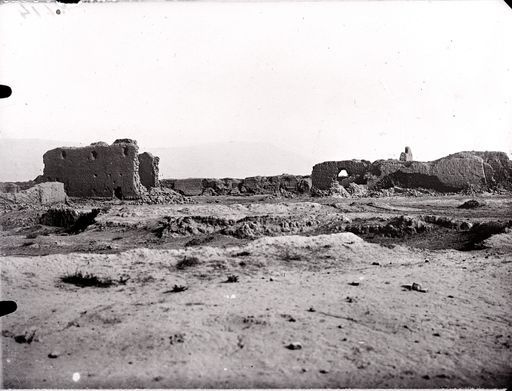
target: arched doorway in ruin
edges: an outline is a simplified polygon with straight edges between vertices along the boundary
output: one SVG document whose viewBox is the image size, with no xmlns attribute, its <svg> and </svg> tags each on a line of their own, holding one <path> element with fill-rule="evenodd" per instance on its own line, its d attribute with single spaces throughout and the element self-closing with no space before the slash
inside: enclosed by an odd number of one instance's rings
<svg viewBox="0 0 512 391">
<path fill-rule="evenodd" d="M 347 187 L 350 182 L 350 176 L 347 170 L 345 169 L 340 169 L 340 170 L 337 176 L 337 180 L 339 184 L 345 187 Z"/>
</svg>

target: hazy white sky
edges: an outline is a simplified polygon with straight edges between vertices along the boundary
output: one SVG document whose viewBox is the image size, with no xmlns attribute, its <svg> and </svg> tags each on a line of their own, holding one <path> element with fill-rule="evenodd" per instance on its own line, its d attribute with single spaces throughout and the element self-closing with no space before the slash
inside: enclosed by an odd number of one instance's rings
<svg viewBox="0 0 512 391">
<path fill-rule="evenodd" d="M 126 137 L 137 139 L 143 148 L 235 141 L 270 143 L 317 161 L 363 158 L 370 159 L 397 157 L 405 145 L 411 146 L 415 159 L 428 160 L 461 150 L 512 150 L 512 12 L 503 1 L 357 1 L 325 2 L 169 2 L 80 4 L 76 5 L 46 4 L 0 4 L 0 83 L 13 87 L 13 97 L 0 101 L 0 138 L 43 138 L 89 142 Z"/>
</svg>

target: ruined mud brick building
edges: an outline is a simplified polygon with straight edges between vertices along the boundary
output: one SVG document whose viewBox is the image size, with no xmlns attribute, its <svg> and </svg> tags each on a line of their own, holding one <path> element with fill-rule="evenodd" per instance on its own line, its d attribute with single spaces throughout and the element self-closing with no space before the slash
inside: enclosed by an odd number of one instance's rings
<svg viewBox="0 0 512 391">
<path fill-rule="evenodd" d="M 406 188 L 419 188 L 430 189 L 441 192 L 456 192 L 468 189 L 481 190 L 487 190 L 501 188 L 512 190 L 512 162 L 504 152 L 465 151 L 452 154 L 434 161 L 426 162 L 388 159 L 390 160 L 378 160 L 372 163 L 365 160 L 330 161 L 317 164 L 313 167 L 311 178 L 314 189 L 329 191 L 334 184 L 338 183 L 346 187 L 351 183 L 367 185 L 369 189 L 378 189 L 389 188 L 394 186 Z M 341 170 L 346 170 L 348 176 L 340 176 Z"/>
<path fill-rule="evenodd" d="M 128 139 L 118 139 L 112 145 L 102 142 L 97 142 L 85 147 L 64 147 L 56 148 L 45 153 L 43 157 L 44 165 L 44 172 L 39 181 L 46 182 L 62 182 L 68 195 L 74 197 L 92 197 L 109 198 L 116 197 L 122 199 L 138 199 L 147 189 L 158 185 L 158 158 L 146 153 L 139 155 L 137 141 Z"/>
</svg>

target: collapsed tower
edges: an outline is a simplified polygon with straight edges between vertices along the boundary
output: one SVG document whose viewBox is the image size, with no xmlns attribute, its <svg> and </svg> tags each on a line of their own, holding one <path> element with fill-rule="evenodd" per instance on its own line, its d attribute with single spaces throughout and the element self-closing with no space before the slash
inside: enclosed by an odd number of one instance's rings
<svg viewBox="0 0 512 391">
<path fill-rule="evenodd" d="M 405 148 L 405 152 L 403 152 L 400 154 L 399 161 L 413 161 L 413 159 L 412 152 L 410 147 L 406 146 Z"/>
<path fill-rule="evenodd" d="M 159 158 L 147 153 L 139 155 L 137 141 L 129 139 L 117 139 L 112 145 L 102 142 L 97 142 L 85 147 L 61 147 L 48 151 L 43 155 L 44 169 L 41 181 L 46 182 L 62 182 L 68 195 L 74 197 L 90 197 L 130 199 L 139 199 L 147 188 L 158 186 L 158 164 Z M 141 183 L 141 173 L 144 179 Z"/>
</svg>

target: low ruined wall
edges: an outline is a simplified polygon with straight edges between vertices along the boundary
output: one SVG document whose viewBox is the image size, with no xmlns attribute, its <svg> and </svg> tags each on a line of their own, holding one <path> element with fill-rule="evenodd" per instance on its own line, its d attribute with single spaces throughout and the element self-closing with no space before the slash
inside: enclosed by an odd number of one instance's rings
<svg viewBox="0 0 512 391">
<path fill-rule="evenodd" d="M 37 182 L 32 180 L 33 181 L 15 182 L 0 182 L 0 193 L 15 193 L 21 191 L 26 190 L 32 187 L 37 184 Z"/>
<path fill-rule="evenodd" d="M 372 164 L 373 172 L 379 172 L 378 176 L 370 179 L 368 183 L 370 188 L 387 188 L 395 186 L 407 188 L 420 188 L 431 189 L 442 192 L 455 192 L 463 190 L 471 186 L 477 189 L 485 189 L 487 185 L 483 159 L 475 155 L 470 154 L 463 156 L 449 156 L 430 162 L 405 162 L 392 160 L 382 161 L 377 161 Z"/>
<path fill-rule="evenodd" d="M 21 190 L 17 192 L 7 193 L 0 192 L 0 204 L 12 204 L 35 205 L 48 205 L 56 203 L 61 203 L 66 201 L 66 195 L 63 184 L 58 182 L 49 182 L 47 183 L 42 183 L 25 190 Z"/>
<path fill-rule="evenodd" d="M 479 157 L 483 159 L 487 184 L 491 186 L 502 186 L 506 188 L 512 188 L 512 162 L 504 152 L 492 151 L 473 151 L 469 152 L 460 152 L 449 156 L 466 156 L 468 153 Z"/>
<path fill-rule="evenodd" d="M 243 180 L 235 178 L 206 178 L 202 180 L 203 192 L 205 193 L 209 193 L 213 195 L 231 195 L 240 193 L 239 187 Z"/>
<path fill-rule="evenodd" d="M 61 147 L 46 152 L 43 157 L 44 164 L 43 181 L 50 181 L 63 182 L 68 195 L 76 197 L 103 197 L 110 198 L 114 196 L 119 198 L 132 199 L 140 198 L 142 190 L 139 174 L 138 146 L 133 140 L 117 140 L 111 146 L 104 143 L 96 143 L 89 146 L 76 148 Z"/>
<path fill-rule="evenodd" d="M 162 179 L 159 184 L 163 187 L 167 187 L 188 196 L 207 195 L 227 195 L 250 194 L 274 194 L 281 191 L 300 194 L 309 192 L 311 186 L 311 182 L 308 176 L 300 176 L 283 174 L 275 176 L 262 176 L 250 177 L 242 179 L 232 178 L 200 178 L 178 179 Z"/>
<path fill-rule="evenodd" d="M 201 195 L 203 192 L 202 178 L 190 178 L 186 179 L 169 179 L 161 181 L 161 186 L 168 187 L 184 195 L 189 196 L 194 196 Z"/>
</svg>

